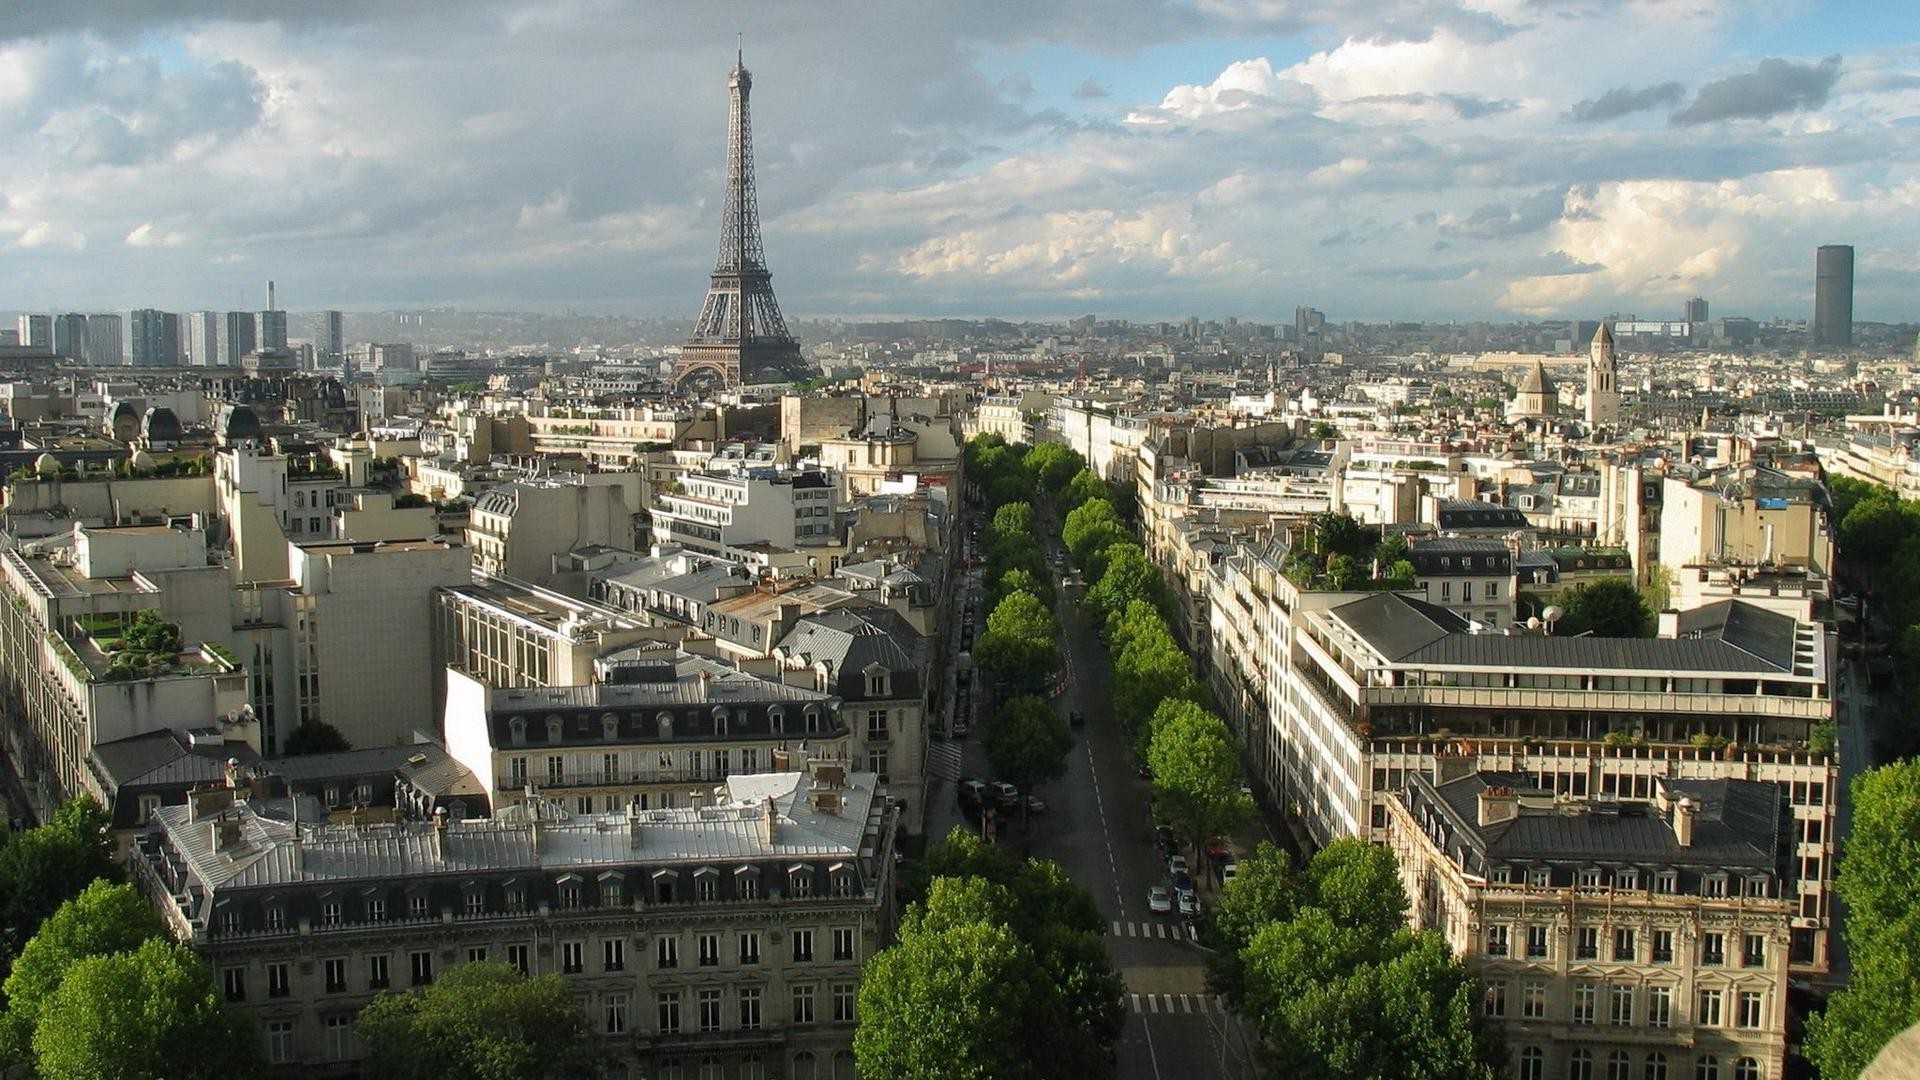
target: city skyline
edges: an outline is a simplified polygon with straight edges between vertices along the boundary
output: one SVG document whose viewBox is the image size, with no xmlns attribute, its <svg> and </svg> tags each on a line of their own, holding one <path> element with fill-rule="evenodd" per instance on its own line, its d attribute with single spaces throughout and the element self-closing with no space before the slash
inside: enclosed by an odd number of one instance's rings
<svg viewBox="0 0 1920 1080">
<path fill-rule="evenodd" d="M 725 79 L 741 25 L 755 79 L 761 210 L 777 287 L 795 318 L 931 315 L 1174 317 L 1189 311 L 1271 321 L 1306 303 L 1340 318 L 1573 318 L 1615 311 L 1677 318 L 1689 296 L 1706 297 L 1715 315 L 1812 317 L 1814 247 L 1855 246 L 1856 320 L 1902 321 L 1920 268 L 1905 237 L 1920 228 L 1920 84 L 1914 15 L 1849 4 L 1648 4 L 1564 9 L 1517 3 L 1370 6 L 1359 14 L 1300 11 L 1287 4 L 1131 4 L 1089 16 L 1066 6 L 977 13 L 911 5 L 841 18 L 828 6 L 743 11 L 725 20 L 620 5 L 348 8 L 270 19 L 215 3 L 174 4 L 164 20 L 143 6 L 95 2 L 24 14 L 0 39 L 2 131 L 19 152 L 0 168 L 0 240 L 18 289 L 3 302 L 29 310 L 252 307 L 261 279 L 278 276 L 293 310 L 451 305 L 692 317 L 712 255 L 724 172 Z"/>
</svg>

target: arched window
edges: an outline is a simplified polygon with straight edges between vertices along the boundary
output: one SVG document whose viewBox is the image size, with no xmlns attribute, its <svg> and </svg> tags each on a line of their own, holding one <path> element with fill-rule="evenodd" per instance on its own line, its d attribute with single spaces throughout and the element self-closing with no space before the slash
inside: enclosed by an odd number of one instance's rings
<svg viewBox="0 0 1920 1080">
<path fill-rule="evenodd" d="M 1544 1053 L 1540 1048 L 1529 1046 L 1521 1051 L 1519 1062 L 1519 1080 L 1544 1080 Z"/>
<path fill-rule="evenodd" d="M 673 735 L 674 720 L 671 713 L 663 711 L 658 714 L 656 718 L 660 739 L 671 739 Z"/>
<path fill-rule="evenodd" d="M 524 745 L 526 741 L 526 718 L 517 716 L 512 718 L 509 723 L 511 741 L 513 745 Z"/>
<path fill-rule="evenodd" d="M 1608 1053 L 1606 1072 L 1607 1080 L 1632 1080 L 1630 1058 L 1627 1052 L 1620 1050 L 1615 1050 Z"/>
<path fill-rule="evenodd" d="M 1567 1076 L 1568 1080 L 1594 1080 L 1594 1064 L 1592 1052 L 1583 1048 L 1573 1050 L 1569 1057 Z"/>
<path fill-rule="evenodd" d="M 616 713 L 609 712 L 602 715 L 601 720 L 604 740 L 613 741 L 617 739 L 619 734 L 619 719 Z"/>
<path fill-rule="evenodd" d="M 1718 1059 L 1713 1055 L 1707 1054 L 1699 1057 L 1696 1061 L 1695 1080 L 1720 1080 L 1720 1072 Z"/>
<path fill-rule="evenodd" d="M 1667 1059 L 1665 1054 L 1658 1051 L 1647 1053 L 1644 1065 L 1642 1080 L 1669 1080 Z"/>
<path fill-rule="evenodd" d="M 815 1055 L 810 1051 L 802 1051 L 796 1053 L 792 1060 L 793 1067 L 791 1073 L 792 1080 L 818 1080 Z"/>
<path fill-rule="evenodd" d="M 785 734 L 785 709 L 781 706 L 772 706 L 768 712 L 770 730 L 771 734 Z"/>
<path fill-rule="evenodd" d="M 856 1076 L 852 1051 L 842 1049 L 835 1052 L 832 1063 L 833 1080 L 855 1080 Z"/>
<path fill-rule="evenodd" d="M 1749 1057 L 1739 1058 L 1734 1064 L 1733 1069 L 1734 1080 L 1762 1080 L 1763 1073 L 1761 1067 L 1756 1059 Z"/>
<path fill-rule="evenodd" d="M 549 743 L 557 743 L 561 741 L 564 723 L 562 718 L 557 713 L 546 717 L 547 739 Z"/>
</svg>

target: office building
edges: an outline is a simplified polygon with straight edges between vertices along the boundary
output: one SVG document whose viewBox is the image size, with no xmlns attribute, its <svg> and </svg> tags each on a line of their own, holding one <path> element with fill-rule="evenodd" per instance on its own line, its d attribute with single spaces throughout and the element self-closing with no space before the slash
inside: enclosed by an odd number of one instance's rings
<svg viewBox="0 0 1920 1080">
<path fill-rule="evenodd" d="M 117 314 L 93 314 L 86 316 L 86 362 L 95 366 L 120 366 L 127 362 L 124 340 L 124 325 L 122 317 Z"/>
<path fill-rule="evenodd" d="M 18 318 L 18 344 L 24 347 L 52 351 L 53 347 L 53 320 L 51 316 L 34 314 L 20 314 Z"/>
<path fill-rule="evenodd" d="M 132 367 L 170 367 L 179 365 L 180 322 L 178 314 L 150 309 L 137 309 L 132 312 L 129 321 L 129 337 Z"/>
<path fill-rule="evenodd" d="M 1709 307 L 1709 302 L 1704 298 L 1696 296 L 1686 302 L 1684 311 L 1685 319 L 1688 323 L 1698 325 L 1710 322 Z"/>
<path fill-rule="evenodd" d="M 53 347 L 56 355 L 83 362 L 87 356 L 87 315 L 78 313 L 63 313 L 52 318 Z"/>
<path fill-rule="evenodd" d="M 221 335 L 224 328 L 224 321 L 220 312 L 196 311 L 188 314 L 186 318 L 186 360 L 189 365 L 200 367 L 220 366 L 222 351 Z"/>
<path fill-rule="evenodd" d="M 314 332 L 314 351 L 316 367 L 337 368 L 343 363 L 345 354 L 344 327 L 343 314 L 336 310 L 327 310 L 316 314 Z"/>
<path fill-rule="evenodd" d="M 426 985 L 463 962 L 504 962 L 530 975 L 559 975 L 577 995 L 619 1072 L 628 1075 L 822 1078 L 854 1075 L 851 1048 L 861 964 L 892 939 L 895 816 L 876 777 L 794 752 L 770 763 L 772 771 L 688 787 L 685 806 L 572 815 L 556 803 L 538 799 L 482 820 L 408 820 L 393 824 L 326 823 L 316 806 L 256 795 L 245 778 L 191 793 L 188 805 L 157 808 L 132 860 L 136 881 L 172 930 L 208 963 L 223 998 L 251 1014 L 274 1066 L 350 1075 L 362 1051 L 352 1031 L 357 1012 L 381 993 Z"/>
<path fill-rule="evenodd" d="M 1849 245 L 1825 245 L 1817 248 L 1814 316 L 1812 337 L 1815 346 L 1844 347 L 1852 344 L 1854 269 L 1854 248 Z"/>
<path fill-rule="evenodd" d="M 1284 546 L 1249 547 L 1222 560 L 1209 572 L 1210 678 L 1224 714 L 1245 744 L 1254 782 L 1275 805 L 1294 807 L 1315 844 L 1350 835 L 1382 840 L 1388 805 L 1414 774 L 1433 775 L 1440 757 L 1470 745 L 1483 769 L 1530 774 L 1538 786 L 1572 797 L 1650 798 L 1656 781 L 1746 779 L 1776 783 L 1790 790 L 1797 866 L 1790 962 L 1802 973 L 1826 970 L 1836 760 L 1811 748 L 1815 726 L 1831 722 L 1834 708 L 1827 677 L 1830 640 L 1821 626 L 1735 598 L 1663 618 L 1658 638 L 1629 640 L 1478 632 L 1456 614 L 1401 594 L 1314 592 L 1297 588 L 1281 571 Z"/>
<path fill-rule="evenodd" d="M 1390 803 L 1386 833 L 1412 901 L 1411 924 L 1441 933 L 1485 985 L 1481 1014 L 1501 1034 L 1518 1078 L 1716 1078 L 1720 1080 L 1777 1080 L 1784 1075 L 1788 1008 L 1788 944 L 1798 912 L 1800 861 L 1788 853 L 1797 839 L 1784 786 L 1741 779 L 1657 779 L 1647 795 L 1578 797 L 1541 787 L 1533 774 L 1478 771 L 1469 755 L 1441 757 L 1436 777 L 1415 771 Z"/>
<path fill-rule="evenodd" d="M 783 472 L 765 468 L 741 475 L 689 474 L 676 489 L 660 494 L 653 510 L 653 543 L 677 545 L 706 557 L 733 562 L 749 561 L 745 550 L 760 544 L 790 552 L 800 547 L 831 544 L 841 508 L 840 489 L 831 472 Z"/>
<path fill-rule="evenodd" d="M 248 312 L 227 312 L 224 316 L 224 331 L 220 341 L 219 366 L 238 368 L 242 366 L 242 358 L 248 354 L 256 351 L 256 326 L 253 314 Z"/>
</svg>

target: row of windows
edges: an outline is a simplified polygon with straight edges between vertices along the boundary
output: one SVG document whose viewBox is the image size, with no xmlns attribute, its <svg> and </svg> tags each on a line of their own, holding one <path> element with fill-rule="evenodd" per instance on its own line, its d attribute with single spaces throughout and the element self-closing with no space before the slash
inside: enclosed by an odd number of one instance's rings
<svg viewBox="0 0 1920 1080">
<path fill-rule="evenodd" d="M 1615 927 L 1602 948 L 1603 935 L 1601 927 L 1577 927 L 1573 934 L 1572 959 L 1579 961 L 1597 961 L 1604 958 L 1616 962 L 1667 964 L 1675 961 L 1675 930 L 1655 928 L 1644 935 L 1647 950 L 1641 951 L 1643 936 L 1637 928 Z M 1705 931 L 1698 935 L 1696 961 L 1701 966 L 1728 966 L 1730 935 L 1720 931 Z M 1537 924 L 1524 927 L 1524 958 L 1532 960 L 1550 959 L 1554 935 L 1550 926 Z M 1755 933 L 1738 935 L 1740 967 L 1765 967 L 1768 951 L 1765 935 Z M 1484 954 L 1492 958 L 1513 956 L 1513 928 L 1503 923 L 1486 927 Z"/>
<path fill-rule="evenodd" d="M 1665 1051 L 1649 1051 L 1640 1060 L 1640 1069 L 1636 1074 L 1634 1056 L 1623 1050 L 1608 1051 L 1602 1062 L 1597 1062 L 1595 1052 L 1580 1047 L 1569 1054 L 1566 1080 L 1677 1080 L 1683 1080 L 1684 1057 L 1672 1062 Z M 1747 1056 L 1734 1059 L 1724 1073 L 1721 1058 L 1712 1054 L 1704 1054 L 1694 1059 L 1693 1080 L 1764 1080 L 1764 1069 L 1756 1059 Z M 1519 1080 L 1546 1080 L 1546 1054 L 1540 1047 L 1525 1047 L 1519 1054 Z M 1604 1072 L 1596 1073 L 1596 1064 L 1604 1063 Z"/>
<path fill-rule="evenodd" d="M 705 866 L 693 872 L 691 889 L 681 889 L 681 871 L 670 869 L 655 870 L 649 878 L 650 889 L 638 892 L 655 903 L 742 901 L 757 901 L 765 895 L 759 866 L 735 867 L 730 888 L 723 888 L 720 870 Z M 442 912 L 455 911 L 469 917 L 527 913 L 532 910 L 528 889 L 516 883 L 491 891 L 483 884 L 471 884 L 462 890 L 462 905 L 457 909 L 437 904 L 425 889 L 411 890 L 405 899 L 404 912 L 407 919 L 437 918 Z M 622 871 L 606 871 L 590 884 L 580 875 L 567 875 L 555 884 L 554 901 L 558 910 L 579 910 L 594 906 L 609 908 L 626 907 L 632 897 Z M 846 864 L 834 864 L 822 885 L 813 866 L 798 863 L 783 876 L 787 899 L 850 898 L 862 895 L 858 878 Z M 390 911 L 386 895 L 364 895 L 353 901 L 326 898 L 319 903 L 318 927 L 344 926 L 355 919 L 366 924 L 387 921 Z M 261 927 L 270 933 L 289 930 L 288 908 L 270 900 L 261 906 Z M 248 928 L 239 904 L 224 904 L 216 927 L 221 934 L 236 934 Z"/>
<path fill-rule="evenodd" d="M 761 1031 L 765 1022 L 765 990 L 760 987 L 735 987 L 732 992 L 733 1004 L 729 1011 L 721 988 L 701 988 L 688 993 L 678 990 L 657 992 L 653 997 L 655 1034 L 678 1034 L 689 1032 Z M 785 1021 L 791 1025 L 807 1025 L 827 1020 L 838 1024 L 856 1021 L 857 984 L 851 981 L 826 984 L 824 996 L 818 983 L 789 984 Z M 630 1019 L 627 994 L 606 994 L 601 999 L 602 1030 L 609 1035 L 628 1032 Z"/>
<path fill-rule="evenodd" d="M 1670 1028 L 1679 1020 L 1674 1009 L 1675 987 L 1660 984 L 1641 988 L 1631 984 L 1580 982 L 1571 985 L 1567 1021 L 1577 1025 L 1598 1025 L 1601 1020 L 1600 1007 L 1604 996 L 1606 1024 L 1621 1027 L 1641 1025 L 1651 1028 Z M 1764 1029 L 1767 1025 L 1766 993 L 1743 990 L 1732 993 L 1715 988 L 1696 990 L 1692 1022 L 1695 1027 L 1733 1027 L 1743 1029 Z M 1559 1020 L 1549 1016 L 1548 983 L 1544 980 L 1523 980 L 1517 1013 L 1509 1013 L 1508 982 L 1497 980 L 1487 983 L 1483 999 L 1483 1012 L 1490 1018 L 1507 1018 L 1510 1014 L 1527 1021 Z"/>
<path fill-rule="evenodd" d="M 762 932 L 745 930 L 731 936 L 732 953 L 723 957 L 723 934 L 705 932 L 692 935 L 693 947 L 687 966 L 697 968 L 719 967 L 726 961 L 745 968 L 762 963 Z M 564 974 L 586 974 L 590 955 L 597 961 L 597 974 L 626 972 L 630 956 L 626 938 L 601 938 L 597 954 L 591 952 L 591 943 L 583 938 L 559 943 L 559 971 Z M 856 928 L 831 928 L 825 953 L 816 952 L 816 931 L 798 928 L 775 938 L 787 944 L 790 963 L 808 963 L 827 959 L 845 963 L 859 959 Z M 350 992 L 351 961 L 349 957 L 333 957 L 322 960 L 323 991 L 334 994 Z M 391 958 L 387 953 L 365 956 L 363 989 L 373 991 L 392 988 Z M 291 963 L 282 961 L 264 964 L 265 997 L 270 1000 L 291 997 Z M 681 968 L 681 936 L 661 936 L 654 940 L 653 966 L 660 971 Z M 222 989 L 228 1001 L 242 1002 L 248 999 L 248 968 L 242 965 L 222 968 Z M 407 973 L 410 986 L 430 985 L 434 974 L 434 953 L 423 950 L 408 953 Z M 507 944 L 503 959 L 524 974 L 532 974 L 532 954 L 527 944 Z M 470 946 L 466 951 L 467 962 L 485 962 L 491 955 L 487 946 Z"/>
</svg>

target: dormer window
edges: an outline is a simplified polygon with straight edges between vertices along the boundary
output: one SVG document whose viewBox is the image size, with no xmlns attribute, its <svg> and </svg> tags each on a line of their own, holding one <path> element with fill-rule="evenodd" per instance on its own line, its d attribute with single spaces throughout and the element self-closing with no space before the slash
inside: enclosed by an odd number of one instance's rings
<svg viewBox="0 0 1920 1080">
<path fill-rule="evenodd" d="M 785 734 L 785 708 L 780 706 L 774 706 L 769 709 L 768 714 L 770 730 L 771 734 Z"/>
<path fill-rule="evenodd" d="M 561 908 L 570 910 L 579 908 L 583 905 L 582 878 L 575 874 L 567 874 L 557 880 L 557 891 Z"/>
<path fill-rule="evenodd" d="M 820 730 L 820 716 L 816 707 L 808 706 L 804 712 L 805 732 L 809 734 L 818 734 Z"/>
<path fill-rule="evenodd" d="M 527 725 L 524 717 L 513 717 L 509 723 L 511 744 L 517 746 L 525 745 Z"/>
<path fill-rule="evenodd" d="M 561 742 L 563 733 L 563 719 L 558 715 L 549 715 L 546 719 L 547 741 L 551 744 Z"/>
<path fill-rule="evenodd" d="M 619 735 L 619 720 L 617 714 L 609 712 L 602 715 L 601 719 L 603 738 L 608 741 L 615 741 Z"/>
<path fill-rule="evenodd" d="M 601 907 L 618 907 L 625 905 L 624 876 L 616 871 L 609 871 L 599 875 L 600 903 Z"/>
<path fill-rule="evenodd" d="M 890 672 L 876 665 L 867 669 L 866 674 L 868 696 L 882 698 L 890 696 Z"/>
<path fill-rule="evenodd" d="M 813 882 L 810 868 L 803 864 L 795 864 L 789 868 L 789 890 L 791 897 L 798 899 L 810 898 L 812 894 L 812 888 Z"/>
<path fill-rule="evenodd" d="M 674 723 L 672 714 L 663 711 L 656 716 L 659 737 L 664 740 L 673 738 Z"/>
<path fill-rule="evenodd" d="M 713 710 L 712 715 L 714 726 L 715 735 L 724 735 L 728 734 L 729 714 L 726 706 L 716 706 Z"/>
</svg>

